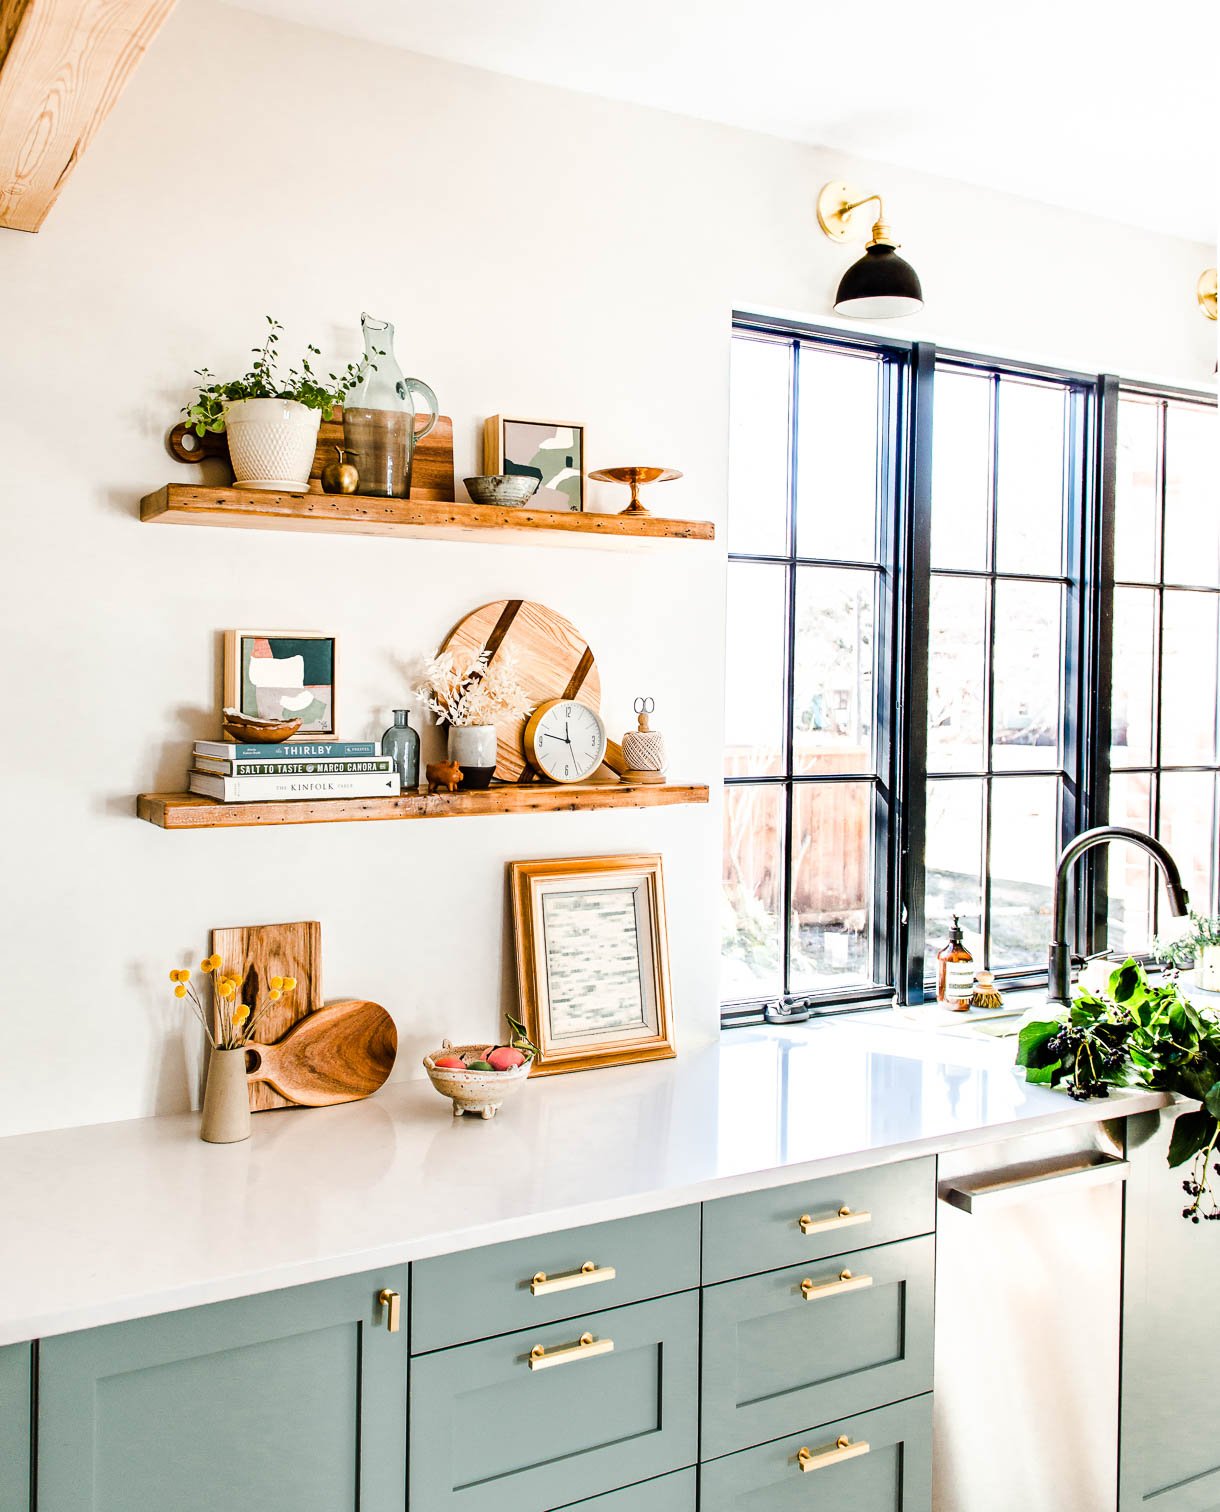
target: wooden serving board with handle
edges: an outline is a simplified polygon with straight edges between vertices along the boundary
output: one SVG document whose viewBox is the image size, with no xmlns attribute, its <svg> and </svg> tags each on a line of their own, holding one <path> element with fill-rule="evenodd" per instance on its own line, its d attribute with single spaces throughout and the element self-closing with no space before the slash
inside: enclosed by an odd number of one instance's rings
<svg viewBox="0 0 1220 1512">
<path fill-rule="evenodd" d="M 343 1000 L 318 1008 L 293 1025 L 278 1042 L 249 1048 L 246 1058 L 248 1084 L 252 1099 L 259 1091 L 272 1090 L 288 1104 L 307 1107 L 327 1106 L 366 1098 L 381 1087 L 390 1075 L 397 1054 L 397 1031 L 391 1016 L 378 1004 L 363 1000 Z"/>
<path fill-rule="evenodd" d="M 253 1008 L 266 998 L 271 976 L 296 977 L 297 988 L 264 1013 L 255 1027 L 253 1037 L 257 1044 L 274 1044 L 321 1002 L 321 925 L 315 921 L 278 924 L 215 929 L 211 933 L 211 951 L 221 957 L 221 970 L 241 977 L 240 1000 Z M 250 1085 L 251 1112 L 294 1106 L 292 1101 L 261 1080 Z"/>
<path fill-rule="evenodd" d="M 599 711 L 601 686 L 593 651 L 582 634 L 562 615 L 542 604 L 521 600 L 503 600 L 487 604 L 464 617 L 445 638 L 441 650 L 477 652 L 486 648 L 493 663 L 497 656 L 509 654 L 533 708 L 551 698 L 576 699 Z M 525 761 L 523 743 L 526 716 L 498 722 L 496 778 L 507 783 L 529 780 L 532 770 Z M 604 774 L 613 781 L 613 772 Z"/>
<path fill-rule="evenodd" d="M 455 494 L 452 418 L 441 414 L 430 433 L 417 442 L 412 465 L 410 498 L 429 502 L 454 502 Z M 206 458 L 218 457 L 228 462 L 228 445 L 225 433 L 208 432 L 201 438 L 184 423 L 178 423 L 168 433 L 167 446 L 170 453 L 179 462 L 197 463 Z M 325 466 L 337 460 L 336 448 L 343 448 L 342 408 L 336 407 L 332 421 L 322 421 L 310 477 L 311 492 L 321 492 L 320 475 Z"/>
</svg>

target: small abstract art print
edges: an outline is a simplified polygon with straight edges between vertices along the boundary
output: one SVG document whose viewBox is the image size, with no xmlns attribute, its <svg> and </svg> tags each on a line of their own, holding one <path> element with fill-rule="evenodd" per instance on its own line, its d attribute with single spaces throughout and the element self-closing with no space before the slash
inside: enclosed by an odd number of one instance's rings
<svg viewBox="0 0 1220 1512">
<path fill-rule="evenodd" d="M 531 507 L 544 510 L 578 512 L 584 510 L 584 426 L 580 424 L 495 416 L 485 421 L 484 468 L 487 475 L 510 475 L 537 479 L 540 487 L 529 502 Z"/>
<path fill-rule="evenodd" d="M 336 691 L 337 643 L 334 636 L 302 631 L 231 630 L 225 633 L 223 705 L 237 708 L 247 716 L 270 719 L 300 718 L 301 726 L 294 739 L 333 739 L 336 735 Z"/>
<path fill-rule="evenodd" d="M 668 950 L 661 860 L 660 856 L 613 856 L 510 863 L 510 874 L 522 1015 L 538 1052 L 534 1075 L 674 1056 L 670 1027 Z"/>
</svg>

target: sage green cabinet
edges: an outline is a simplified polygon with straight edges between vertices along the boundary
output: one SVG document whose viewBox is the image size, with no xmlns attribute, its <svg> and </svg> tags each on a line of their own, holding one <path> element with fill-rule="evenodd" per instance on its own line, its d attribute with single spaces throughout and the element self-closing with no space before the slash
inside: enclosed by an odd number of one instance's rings
<svg viewBox="0 0 1220 1512">
<path fill-rule="evenodd" d="M 572 1503 L 556 1512 L 697 1512 L 697 1472 L 692 1468 L 652 1480 L 642 1485 L 635 1485 L 576 1503 Z"/>
<path fill-rule="evenodd" d="M 696 1205 L 511 1241 L 417 1263 L 412 1267 L 411 1350 L 417 1353 L 565 1319 L 593 1309 L 602 1310 L 699 1286 L 700 1274 L 700 1208 Z"/>
<path fill-rule="evenodd" d="M 407 1297 L 406 1267 L 392 1268 L 51 1338 L 40 1344 L 38 1378 L 38 1508 L 44 1512 L 395 1512 L 404 1506 L 407 1373 L 406 1328 L 390 1333 L 388 1309 L 378 1301 L 384 1287 Z"/>
<path fill-rule="evenodd" d="M 931 1512 L 931 1396 L 924 1396 L 858 1416 L 835 1421 L 771 1443 L 715 1460 L 701 1469 L 699 1512 Z M 992 1509 L 979 1508 L 976 1512 L 996 1512 L 1003 1503 L 997 1500 Z"/>
<path fill-rule="evenodd" d="M 1120 1512 L 1220 1512 L 1220 1429 L 1217 1425 L 1217 1404 L 1220 1400 L 1220 1354 L 1214 1338 L 1214 1321 L 1220 1314 L 1220 1223 L 1189 1224 L 1180 1215 L 1187 1200 L 1180 1185 L 1190 1168 L 1171 1170 L 1166 1162 L 1170 1133 L 1180 1107 L 1127 1120 L 1127 1157 L 1130 1163 L 1126 1197 L 1121 1415 Z"/>
<path fill-rule="evenodd" d="M 706 1288 L 704 1295 L 702 1383 L 702 1458 L 707 1460 L 842 1414 L 856 1413 L 932 1389 L 935 1240 L 929 1235 Z"/>
<path fill-rule="evenodd" d="M 712 1200 L 704 1205 L 703 1252 L 703 1283 L 710 1284 L 935 1231 L 936 1161 L 930 1157 Z"/>
<path fill-rule="evenodd" d="M 697 1456 L 699 1296 L 692 1291 L 418 1356 L 411 1363 L 410 1487 L 412 1512 L 530 1512 L 559 1507 L 696 1463 Z"/>
<path fill-rule="evenodd" d="M 31 1386 L 32 1345 L 18 1344 L 0 1348 L 0 1512 L 30 1512 Z"/>
</svg>

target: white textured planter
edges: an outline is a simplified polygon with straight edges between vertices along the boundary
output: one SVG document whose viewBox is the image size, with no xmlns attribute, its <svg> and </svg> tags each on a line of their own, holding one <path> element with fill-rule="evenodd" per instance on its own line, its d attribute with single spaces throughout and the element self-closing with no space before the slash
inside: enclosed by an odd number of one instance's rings
<svg viewBox="0 0 1220 1512">
<path fill-rule="evenodd" d="M 310 408 L 294 400 L 268 399 L 244 399 L 225 405 L 225 425 L 236 484 L 241 487 L 293 493 L 306 493 L 315 452 L 321 415 L 319 410 Z"/>
<path fill-rule="evenodd" d="M 1196 976 L 1198 988 L 1206 991 L 1220 992 L 1220 945 L 1207 945 L 1200 950 Z"/>
<path fill-rule="evenodd" d="M 497 727 L 490 725 L 471 725 L 467 726 L 450 726 L 448 734 L 448 757 L 462 768 L 461 788 L 486 789 L 490 784 L 497 760 Z"/>
</svg>

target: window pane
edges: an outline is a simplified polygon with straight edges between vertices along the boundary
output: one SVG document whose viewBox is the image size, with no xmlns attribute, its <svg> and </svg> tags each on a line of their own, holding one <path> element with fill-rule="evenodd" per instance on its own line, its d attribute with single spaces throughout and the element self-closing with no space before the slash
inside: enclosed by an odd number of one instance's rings
<svg viewBox="0 0 1220 1512">
<path fill-rule="evenodd" d="M 879 365 L 876 360 L 805 347 L 799 354 L 799 464 L 797 472 L 797 549 L 799 555 L 862 561 L 877 560 L 878 389 Z"/>
<path fill-rule="evenodd" d="M 873 741 L 875 573 L 866 569 L 809 567 L 797 569 L 794 698 L 794 768 L 798 772 L 870 772 L 874 771 Z"/>
<path fill-rule="evenodd" d="M 796 786 L 794 798 L 791 988 L 796 992 L 872 981 L 871 915 L 873 855 L 873 784 L 865 783 L 809 783 Z"/>
<path fill-rule="evenodd" d="M 996 566 L 1001 571 L 1059 574 L 1063 569 L 1063 522 L 1065 431 L 1068 393 L 1060 386 L 1001 379 L 998 401 L 999 451 L 997 487 Z"/>
<path fill-rule="evenodd" d="M 790 432 L 789 406 L 791 346 L 786 343 L 734 338 L 731 344 L 731 372 L 728 551 L 781 556 L 788 548 L 788 468 Z"/>
<path fill-rule="evenodd" d="M 1220 438 L 1216 409 L 1170 403 L 1166 419 L 1166 509 L 1164 555 L 1164 581 L 1220 587 L 1220 480 L 1217 455 Z"/>
<path fill-rule="evenodd" d="M 1112 664 L 1111 761 L 1116 766 L 1152 765 L 1153 760 L 1152 718 L 1154 705 L 1157 596 L 1152 589 L 1117 587 L 1114 592 Z"/>
<path fill-rule="evenodd" d="M 986 376 L 938 369 L 935 375 L 931 559 L 933 568 L 984 569 L 989 566 L 990 480 L 992 457 L 991 412 L 992 380 Z"/>
<path fill-rule="evenodd" d="M 993 782 L 991 818 L 991 904 L 990 915 L 991 959 L 987 964 L 998 969 L 1045 964 L 1051 933 L 1051 909 L 1055 866 L 1059 848 L 1059 779 L 1051 777 L 1003 777 Z"/>
<path fill-rule="evenodd" d="M 1160 777 L 1160 813 L 1159 836 L 1177 862 L 1193 908 L 1198 912 L 1212 914 L 1216 908 L 1214 874 L 1217 861 L 1217 821 L 1215 808 L 1216 776 L 1212 773 L 1169 773 Z M 1158 927 L 1166 930 L 1171 918 L 1162 898 L 1158 906 Z"/>
<path fill-rule="evenodd" d="M 1159 405 L 1147 400 L 1124 398 L 1119 403 L 1115 523 L 1114 570 L 1116 579 L 1144 582 L 1157 580 L 1156 541 L 1158 502 L 1158 451 Z"/>
<path fill-rule="evenodd" d="M 933 577 L 930 591 L 928 709 L 928 767 L 930 771 L 982 771 L 985 767 L 986 618 L 989 593 L 987 581 L 979 579 Z"/>
<path fill-rule="evenodd" d="M 724 775 L 781 775 L 784 761 L 784 712 L 787 693 L 785 676 L 787 628 L 786 593 L 787 569 L 779 565 L 729 562 L 727 578 L 725 727 Z"/>
<path fill-rule="evenodd" d="M 1152 863 L 1143 851 L 1132 845 L 1116 844 L 1105 848 L 1104 863 L 1108 869 L 1108 915 L 1107 943 L 1110 950 L 1145 954 L 1150 948 L 1154 932 L 1151 901 Z M 1148 774 L 1131 773 L 1112 776 L 1110 784 L 1109 822 L 1134 828 L 1145 833 L 1151 833 L 1151 778 Z"/>
<path fill-rule="evenodd" d="M 1185 591 L 1164 591 L 1162 642 L 1161 760 L 1166 764 L 1196 765 L 1213 763 L 1216 754 L 1218 605 L 1220 600 L 1216 595 Z"/>
<path fill-rule="evenodd" d="M 1061 741 L 1061 621 L 1063 589 L 1056 584 L 999 581 L 996 588 L 993 700 L 993 763 L 996 769 L 1057 768 Z"/>
<path fill-rule="evenodd" d="M 953 915 L 958 914 L 968 947 L 982 966 L 983 856 L 983 781 L 978 779 L 930 780 L 927 792 L 925 895 L 926 961 L 931 969 L 938 950 L 947 943 Z"/>
<path fill-rule="evenodd" d="M 725 790 L 721 948 L 721 997 L 727 1001 L 775 995 L 782 993 L 782 947 L 781 908 L 784 819 L 784 795 L 781 786 L 729 786 Z"/>
</svg>

